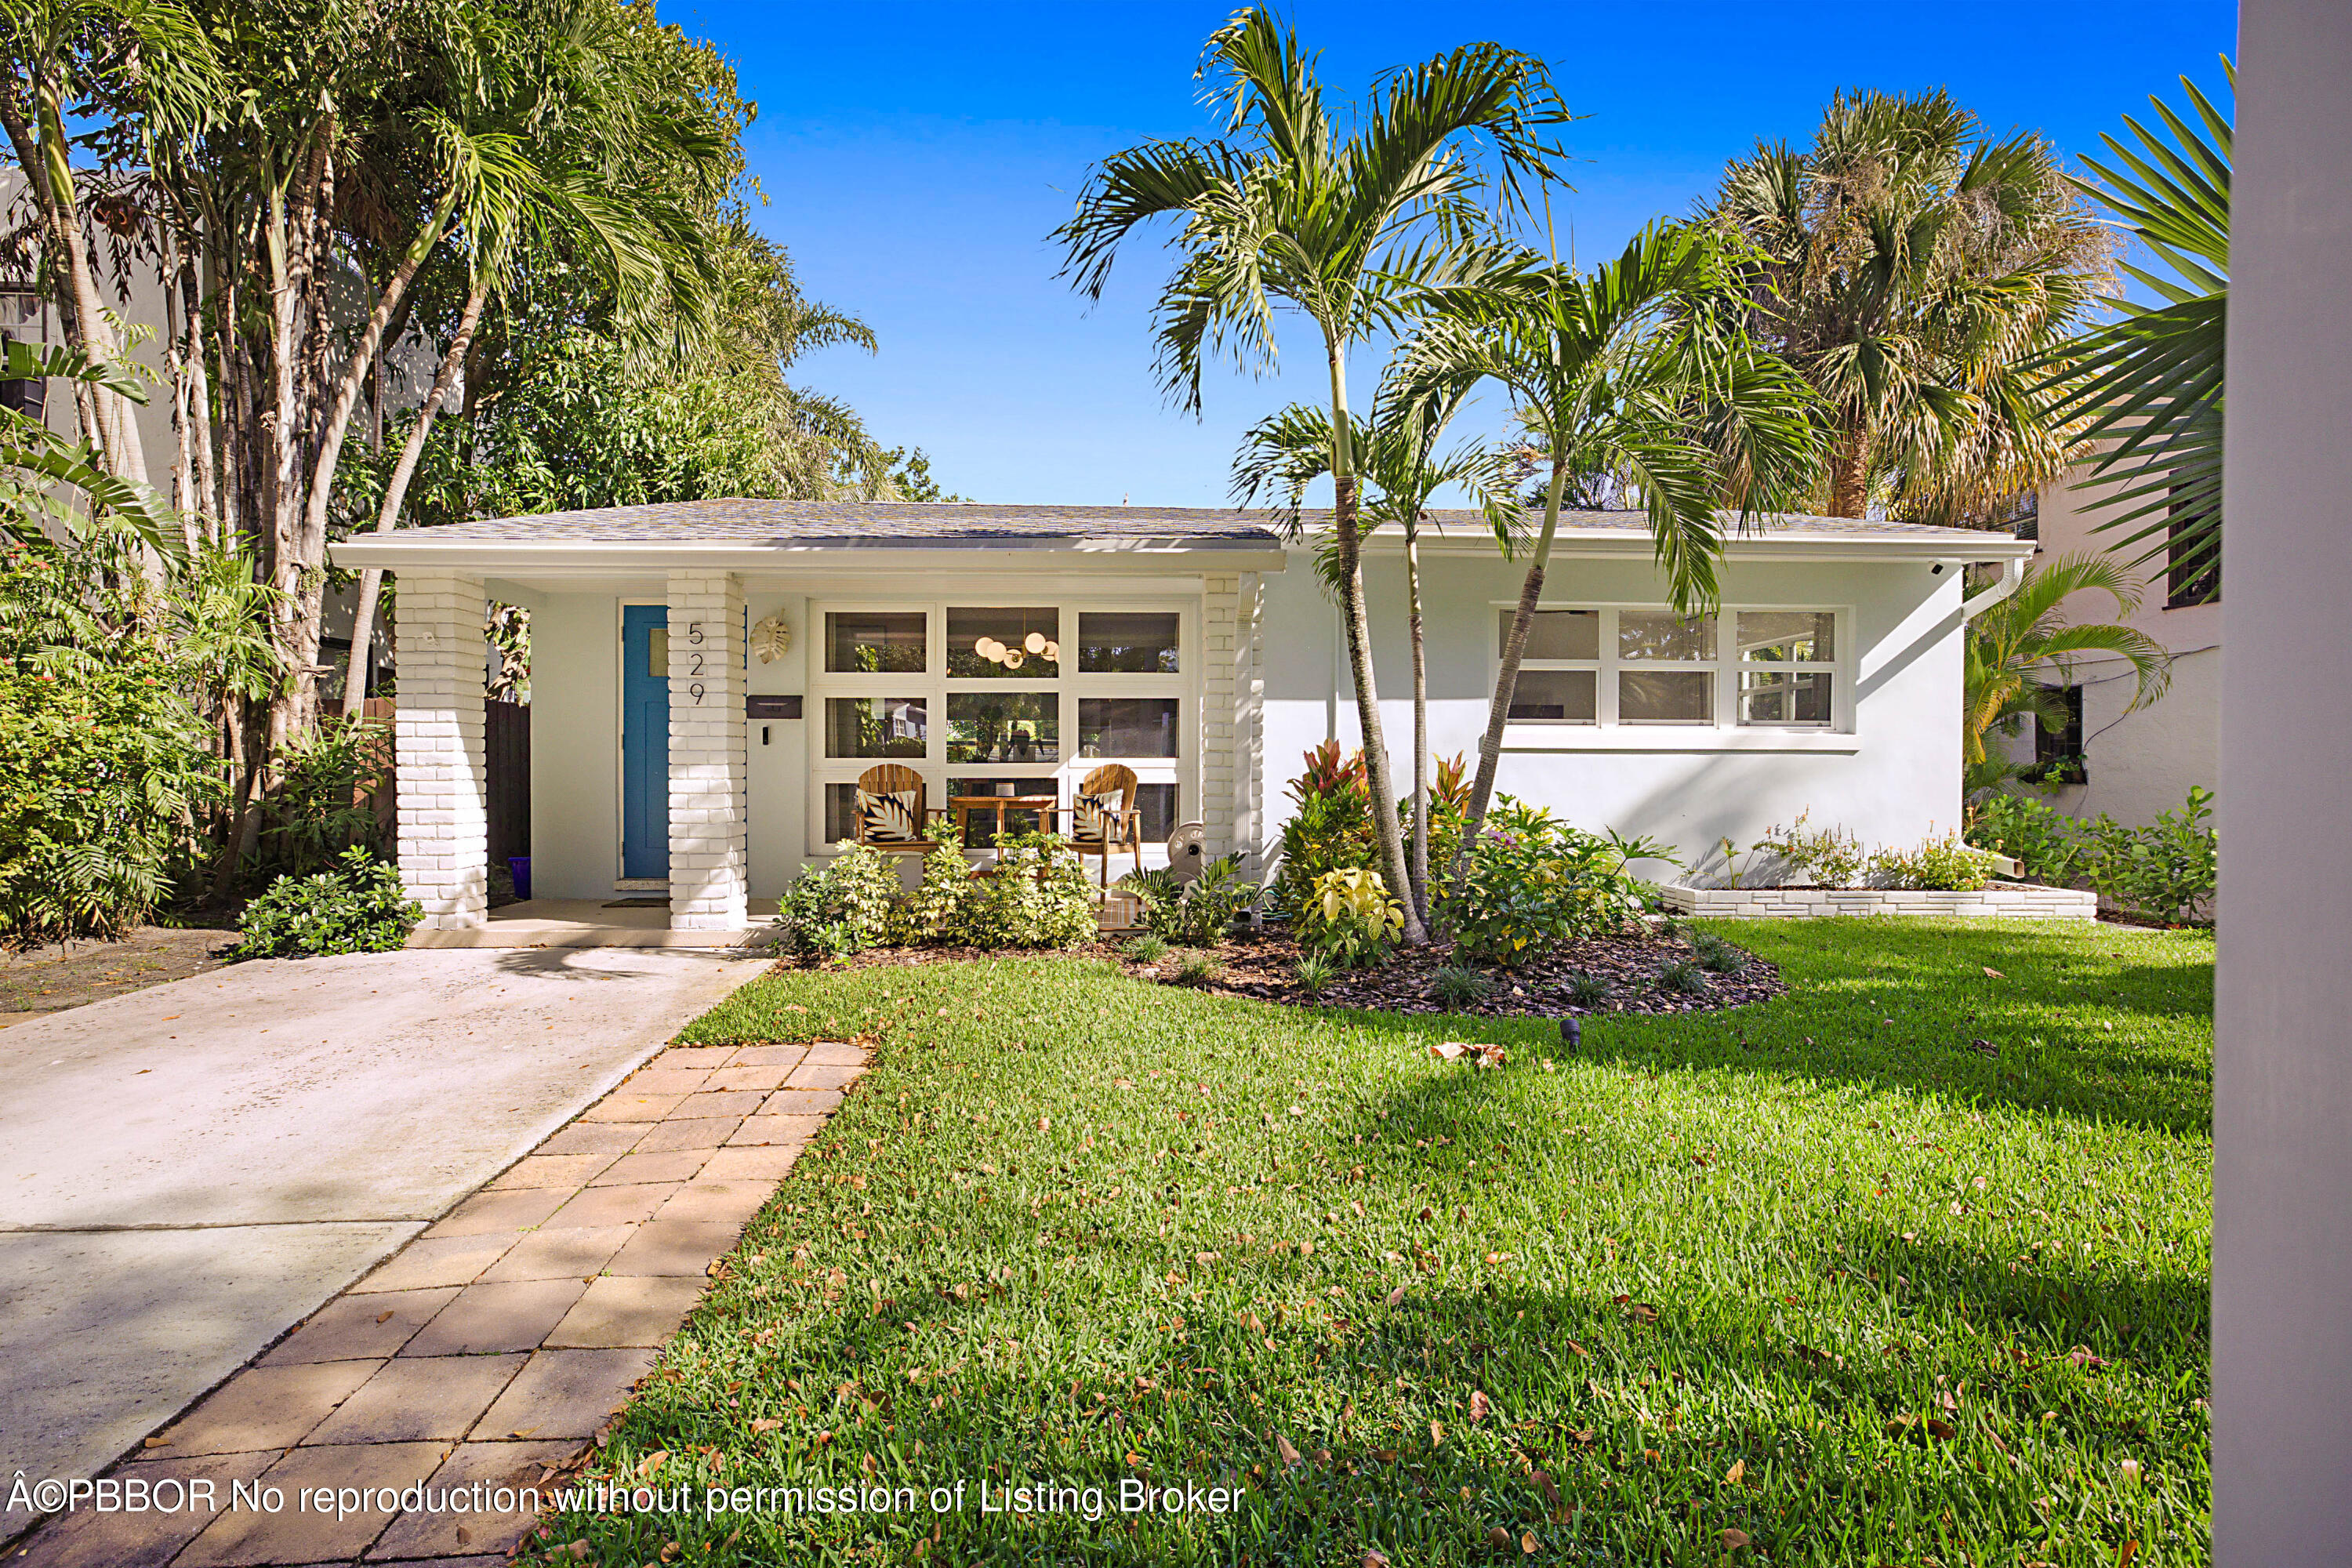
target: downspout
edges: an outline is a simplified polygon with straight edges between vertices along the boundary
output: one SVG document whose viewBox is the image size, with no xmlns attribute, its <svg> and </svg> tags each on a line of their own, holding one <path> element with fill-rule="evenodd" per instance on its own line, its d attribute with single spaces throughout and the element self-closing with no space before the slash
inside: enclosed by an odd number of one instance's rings
<svg viewBox="0 0 2352 1568">
<path fill-rule="evenodd" d="M 2019 557 L 2003 562 L 2000 576 L 1996 582 L 1963 599 L 1961 613 L 1964 623 L 2011 596 L 2021 584 L 2027 563 L 2026 558 Z"/>
</svg>

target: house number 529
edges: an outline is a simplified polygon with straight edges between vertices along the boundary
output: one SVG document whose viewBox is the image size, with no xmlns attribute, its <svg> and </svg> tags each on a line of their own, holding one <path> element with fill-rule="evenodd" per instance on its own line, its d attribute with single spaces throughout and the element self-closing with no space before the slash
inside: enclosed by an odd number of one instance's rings
<svg viewBox="0 0 2352 1568">
<path fill-rule="evenodd" d="M 702 622 L 688 622 L 686 640 L 693 647 L 690 652 L 691 667 L 689 673 L 692 677 L 700 678 L 705 672 L 705 655 L 698 647 L 705 638 Z M 695 703 L 700 705 L 705 701 L 706 688 L 698 678 L 688 689 Z"/>
</svg>

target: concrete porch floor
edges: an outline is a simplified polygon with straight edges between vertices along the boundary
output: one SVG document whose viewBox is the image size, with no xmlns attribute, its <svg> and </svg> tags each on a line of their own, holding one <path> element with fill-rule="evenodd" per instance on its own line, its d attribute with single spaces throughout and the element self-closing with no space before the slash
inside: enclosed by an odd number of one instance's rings
<svg viewBox="0 0 2352 1568">
<path fill-rule="evenodd" d="M 416 930 L 406 944 L 414 949 L 650 948 L 743 949 L 761 946 L 772 938 L 766 922 L 776 913 L 776 900 L 751 900 L 747 907 L 752 925 L 735 931 L 673 931 L 668 927 L 669 910 L 663 905 L 607 908 L 609 900 L 533 899 L 490 910 L 486 925 L 471 930 Z"/>
</svg>

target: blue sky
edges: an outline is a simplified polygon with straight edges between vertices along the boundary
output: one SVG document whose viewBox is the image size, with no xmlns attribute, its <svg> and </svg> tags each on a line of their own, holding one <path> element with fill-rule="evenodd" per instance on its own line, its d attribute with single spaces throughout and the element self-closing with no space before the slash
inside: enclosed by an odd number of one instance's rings
<svg viewBox="0 0 2352 1568">
<path fill-rule="evenodd" d="M 949 489 L 988 501 L 1222 505 L 1237 436 L 1270 408 L 1318 392 L 1313 343 L 1295 330 L 1285 340 L 1286 374 L 1213 376 L 1199 422 L 1164 405 L 1150 371 L 1149 309 L 1168 266 L 1151 247 L 1124 257 L 1109 294 L 1092 309 L 1055 276 L 1058 258 L 1047 240 L 1097 159 L 1146 138 L 1206 132 L 1192 75 L 1202 41 L 1234 7 L 1225 4 L 793 5 L 664 1 L 659 14 L 720 47 L 761 109 L 746 150 L 769 199 L 756 221 L 790 248 L 810 295 L 865 319 L 881 339 L 878 355 L 831 349 L 795 366 L 796 380 L 852 402 L 884 442 L 923 446 Z M 1803 139 L 1837 88 L 1948 89 L 1995 129 L 2036 128 L 2077 155 L 2187 72 L 2210 91 L 2219 87 L 2218 54 L 2235 49 L 2234 6 L 2226 0 L 2143 0 L 2131 4 L 2011 3 L 1452 5 L 1308 2 L 1291 10 L 1337 98 L 1355 98 L 1380 70 L 1490 37 L 1546 58 L 1580 122 L 1570 130 L 1574 190 L 1553 202 L 1560 242 L 1586 258 L 1611 252 L 1652 216 L 1684 214 L 1757 139 Z"/>
</svg>

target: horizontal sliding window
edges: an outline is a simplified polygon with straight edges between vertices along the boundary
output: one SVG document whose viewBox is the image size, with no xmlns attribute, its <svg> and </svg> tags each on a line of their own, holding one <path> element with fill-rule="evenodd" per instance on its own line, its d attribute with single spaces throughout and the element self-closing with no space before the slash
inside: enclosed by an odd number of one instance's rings
<svg viewBox="0 0 2352 1568">
<path fill-rule="evenodd" d="M 1507 717 L 1512 723 L 1638 726 L 1832 728 L 1839 721 L 1841 631 L 1837 611 L 1811 609 L 1730 609 L 1690 617 L 1663 607 L 1543 608 L 1533 614 Z M 1496 658 L 1507 650 L 1515 611 L 1497 607 L 1495 624 Z"/>
</svg>

